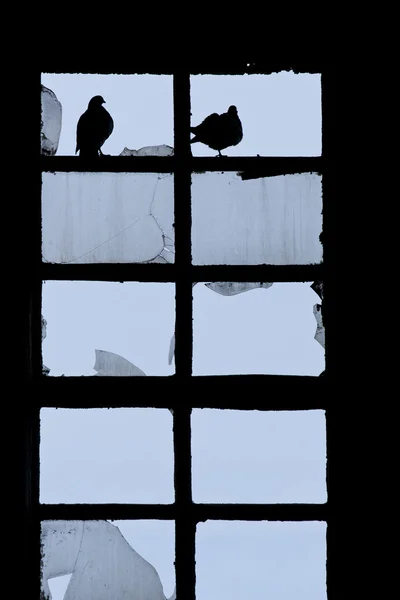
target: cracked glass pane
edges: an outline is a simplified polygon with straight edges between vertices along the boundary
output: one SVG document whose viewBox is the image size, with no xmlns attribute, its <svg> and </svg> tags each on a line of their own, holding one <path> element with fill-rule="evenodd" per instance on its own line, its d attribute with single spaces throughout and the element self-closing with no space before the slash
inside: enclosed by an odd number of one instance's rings
<svg viewBox="0 0 400 600">
<path fill-rule="evenodd" d="M 111 115 L 114 125 L 112 132 L 101 147 L 102 152 L 107 155 L 119 155 L 125 151 L 135 151 L 150 146 L 173 146 L 173 95 L 172 76 L 164 75 L 105 75 L 83 74 L 61 74 L 41 73 L 41 82 L 54 93 L 62 106 L 63 120 L 57 152 L 57 155 L 74 155 L 76 150 L 78 121 L 88 108 L 89 101 L 94 97 L 100 95 L 104 101 L 102 107 Z"/>
<path fill-rule="evenodd" d="M 197 265 L 216 264 L 248 265 L 257 264 L 272 264 L 281 265 L 322 263 L 322 245 L 319 237 L 322 230 L 322 197 L 321 176 L 314 173 L 245 179 L 238 173 L 208 173 L 192 173 L 192 247 L 193 263 Z"/>
<path fill-rule="evenodd" d="M 321 522 L 255 522 L 210 521 L 197 524 L 196 547 L 196 600 L 240 600 L 251 598 L 290 600 L 323 600 L 327 599 L 326 584 L 326 524 Z"/>
<path fill-rule="evenodd" d="M 174 215 L 173 176 L 169 174 L 145 173 L 141 174 L 129 173 L 58 173 L 42 173 L 42 256 L 44 262 L 71 264 L 104 262 L 111 263 L 132 263 L 151 262 L 170 263 L 174 262 Z"/>
<path fill-rule="evenodd" d="M 42 560 L 42 576 L 41 580 L 42 600 L 118 600 L 124 598 L 139 600 L 175 600 L 174 543 L 174 523 L 167 521 L 73 521 L 56 520 L 41 522 Z"/>
<path fill-rule="evenodd" d="M 325 367 L 325 353 L 319 339 L 315 338 L 317 325 L 314 310 L 315 301 L 321 300 L 318 295 L 311 287 L 310 283 L 280 283 L 266 284 L 260 283 L 254 288 L 252 284 L 238 292 L 234 282 L 225 282 L 226 287 L 222 287 L 223 281 L 212 283 L 197 283 L 193 289 L 193 375 L 263 374 L 319 376 Z"/>
<path fill-rule="evenodd" d="M 166 409 L 63 409 L 43 408 L 40 414 L 40 502 L 47 503 L 169 503 L 174 499 L 173 476 L 172 414 Z"/>
<path fill-rule="evenodd" d="M 94 376 L 131 376 L 172 375 L 175 369 L 168 364 L 168 351 L 175 324 L 175 286 L 171 283 L 105 282 L 83 281 L 45 281 L 42 290 L 42 313 L 46 323 L 46 337 L 42 339 L 42 359 L 50 376 L 75 376 L 79 375 Z"/>
<path fill-rule="evenodd" d="M 324 411 L 303 411 L 251 412 L 202 409 L 192 412 L 193 499 L 197 503 L 323 503 L 327 501 L 326 482 L 326 428 Z"/>
<path fill-rule="evenodd" d="M 216 113 L 220 115 L 227 112 L 229 107 L 235 106 L 242 126 L 242 139 L 235 145 L 230 145 L 221 151 L 224 156 L 319 156 L 321 152 L 321 74 L 296 74 L 292 72 L 280 72 L 268 75 L 247 75 L 229 76 L 199 75 L 191 76 L 191 126 L 196 127 L 207 117 Z M 191 145 L 192 155 L 197 156 L 216 156 L 219 152 L 200 140 Z M 234 137 L 228 141 L 232 143 L 238 139 Z M 197 130 L 192 136 L 198 136 Z"/>
</svg>

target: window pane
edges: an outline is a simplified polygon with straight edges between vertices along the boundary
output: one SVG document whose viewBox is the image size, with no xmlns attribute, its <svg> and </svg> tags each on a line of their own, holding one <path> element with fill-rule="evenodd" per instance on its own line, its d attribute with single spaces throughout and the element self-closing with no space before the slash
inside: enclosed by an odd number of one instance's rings
<svg viewBox="0 0 400 600">
<path fill-rule="evenodd" d="M 317 74 L 295 74 L 291 72 L 281 72 L 268 75 L 253 75 L 231 76 L 199 75 L 191 76 L 191 126 L 197 126 L 209 115 L 215 113 L 221 114 L 226 112 L 231 105 L 236 106 L 243 130 L 243 139 L 238 145 L 222 150 L 222 154 L 229 156 L 318 156 L 321 152 L 321 76 Z M 201 143 L 195 143 L 191 145 L 193 156 L 215 156 L 218 152 Z"/>
<path fill-rule="evenodd" d="M 192 251 L 194 264 L 232 264 L 236 265 L 269 264 L 285 265 L 290 264 L 310 264 L 322 262 L 322 245 L 319 239 L 322 229 L 322 199 L 321 176 L 314 173 L 245 179 L 236 173 L 193 173 L 192 178 Z"/>
<path fill-rule="evenodd" d="M 109 521 L 42 521 L 42 553 L 43 558 L 42 591 L 45 595 L 44 600 L 50 600 L 50 590 L 52 600 L 64 600 L 63 591 L 68 590 L 65 598 L 107 600 L 127 598 L 138 600 L 165 600 L 170 597 L 174 600 L 175 577 L 174 568 L 174 523 L 165 521 Z"/>
<path fill-rule="evenodd" d="M 196 600 L 240 600 L 254 598 L 288 600 L 326 600 L 326 523 L 312 522 L 299 523 L 285 522 L 208 522 L 197 525 L 196 550 Z"/>
<path fill-rule="evenodd" d="M 314 314 L 314 306 L 321 302 L 320 296 L 310 287 L 310 283 L 258 283 L 213 282 L 211 283 L 197 283 L 193 290 L 193 374 L 198 375 L 260 374 L 297 375 L 310 375 L 319 376 L 325 367 L 325 358 L 324 347 L 315 339 L 318 323 Z"/>
<path fill-rule="evenodd" d="M 255 412 L 208 410 L 193 410 L 192 418 L 193 493 L 195 502 L 226 503 L 326 503 L 326 448 L 325 415 L 323 411 Z"/>
<path fill-rule="evenodd" d="M 69 375 L 169 375 L 175 371 L 168 363 L 168 354 L 171 335 L 174 331 L 175 315 L 175 285 L 168 283 L 107 282 L 69 281 L 46 281 L 43 286 L 42 297 L 42 312 L 46 323 L 46 336 L 42 343 L 43 362 L 50 371 L 50 376 Z"/>
<path fill-rule="evenodd" d="M 169 174 L 146 173 L 142 174 L 130 173 L 58 173 L 42 173 L 42 224 L 43 238 L 42 249 L 43 261 L 58 263 L 92 263 L 157 262 L 166 263 L 174 261 L 174 232 L 173 225 L 174 217 L 173 176 Z"/>
<path fill-rule="evenodd" d="M 114 122 L 114 130 L 101 148 L 104 154 L 119 155 L 126 149 L 138 150 L 144 147 L 166 145 L 173 147 L 173 97 L 172 76 L 148 75 L 101 75 L 79 74 L 55 74 L 41 73 L 41 83 L 55 94 L 62 107 L 62 124 L 57 155 L 74 155 L 76 147 L 76 129 L 79 118 L 87 110 L 90 99 L 97 95 L 101 95 L 105 101 L 104 107 L 112 117 Z"/>
<path fill-rule="evenodd" d="M 46 408 L 41 410 L 40 477 L 40 502 L 45 503 L 168 503 L 173 502 L 173 462 L 172 415 L 168 410 L 160 409 L 58 409 Z"/>
</svg>

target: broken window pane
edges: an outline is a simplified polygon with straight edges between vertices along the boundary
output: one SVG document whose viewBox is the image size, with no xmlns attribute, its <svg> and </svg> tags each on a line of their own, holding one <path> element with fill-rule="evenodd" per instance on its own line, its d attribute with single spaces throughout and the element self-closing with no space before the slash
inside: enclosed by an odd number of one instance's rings
<svg viewBox="0 0 400 600">
<path fill-rule="evenodd" d="M 283 265 L 294 264 L 312 264 L 322 262 L 322 245 L 319 238 L 322 230 L 322 199 L 321 176 L 314 173 L 244 179 L 237 173 L 208 173 L 192 173 L 192 245 L 193 263 L 198 265 L 213 264 L 231 264 L 236 265 L 269 264 Z"/>
<path fill-rule="evenodd" d="M 193 492 L 194 502 L 215 503 L 326 503 L 326 450 L 325 411 L 254 412 L 211 410 L 193 410 L 192 419 Z"/>
<path fill-rule="evenodd" d="M 291 375 L 312 375 L 317 376 L 325 369 L 325 357 L 324 348 L 315 340 L 316 324 L 313 305 L 320 299 L 309 283 L 288 283 L 258 284 L 258 289 L 250 288 L 239 293 L 233 288 L 234 293 L 227 296 L 229 289 L 222 287 L 223 282 L 197 283 L 193 289 L 193 375 L 266 374 Z"/>
<path fill-rule="evenodd" d="M 69 264 L 106 262 L 110 263 L 141 262 L 151 262 L 170 263 L 174 262 L 174 215 L 173 176 L 169 174 L 145 173 L 58 173 L 42 173 L 42 255 L 45 262 Z"/>
<path fill-rule="evenodd" d="M 174 523 L 166 521 L 59 521 L 43 521 L 41 525 L 42 551 L 42 586 L 43 600 L 74 600 L 78 599 L 115 600 L 126 598 L 137 600 L 175 600 L 174 545 Z"/>
<path fill-rule="evenodd" d="M 45 503 L 173 503 L 173 465 L 172 414 L 166 409 L 61 409 L 43 408 L 41 412 L 40 475 L 40 502 Z"/>
<path fill-rule="evenodd" d="M 104 107 L 112 117 L 114 122 L 114 129 L 102 147 L 102 152 L 107 155 L 120 155 L 125 149 L 138 150 L 144 147 L 167 145 L 173 147 L 173 97 L 172 76 L 164 75 L 102 75 L 80 74 L 56 74 L 42 73 L 41 78 L 42 83 L 55 93 L 63 108 L 63 121 L 57 155 L 74 155 L 76 148 L 76 129 L 79 118 L 87 110 L 90 99 L 97 95 L 101 95 L 105 101 Z"/>
<path fill-rule="evenodd" d="M 196 600 L 241 600 L 249 598 L 300 600 L 323 600 L 327 598 L 326 589 L 326 524 L 318 522 L 255 522 L 209 521 L 197 525 L 196 546 Z"/>
<path fill-rule="evenodd" d="M 175 324 L 175 285 L 170 283 L 105 282 L 83 281 L 45 281 L 42 290 L 42 313 L 47 323 L 47 334 L 42 343 L 43 362 L 50 371 L 50 376 L 105 375 L 123 376 L 128 375 L 172 375 L 175 369 L 168 364 L 168 351 Z"/>
<path fill-rule="evenodd" d="M 222 114 L 226 112 L 231 105 L 236 106 L 239 118 L 242 124 L 243 138 L 241 142 L 222 151 L 223 156 L 319 156 L 321 152 L 321 74 L 296 74 L 292 72 L 281 72 L 268 75 L 247 75 L 231 76 L 197 75 L 191 77 L 191 126 L 197 126 L 208 116 L 214 113 Z M 216 156 L 218 152 L 201 143 L 194 143 L 191 147 L 193 156 Z"/>
</svg>

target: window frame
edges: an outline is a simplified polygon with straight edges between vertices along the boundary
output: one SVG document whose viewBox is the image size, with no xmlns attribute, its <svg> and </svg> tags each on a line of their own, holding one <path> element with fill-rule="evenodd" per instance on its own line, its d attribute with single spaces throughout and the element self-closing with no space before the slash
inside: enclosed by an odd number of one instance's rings
<svg viewBox="0 0 400 600">
<path fill-rule="evenodd" d="M 40 598 L 40 524 L 42 520 L 72 519 L 76 520 L 99 519 L 109 520 L 162 519 L 174 520 L 176 524 L 176 582 L 177 598 L 195 600 L 195 541 L 196 523 L 209 519 L 244 520 L 323 521 L 327 523 L 327 600 L 334 598 L 334 577 L 338 567 L 335 537 L 338 494 L 335 453 L 337 420 L 336 411 L 329 400 L 336 383 L 336 323 L 335 164 L 335 68 L 327 64 L 241 62 L 198 62 L 185 69 L 158 63 L 135 64 L 135 71 L 120 69 L 109 73 L 173 75 L 174 115 L 174 157 L 104 157 L 98 161 L 83 161 L 80 157 L 40 156 L 40 179 L 35 175 L 35 200 L 27 210 L 27 236 L 32 252 L 28 258 L 29 275 L 24 290 L 24 321 L 25 359 L 24 378 L 31 390 L 24 402 L 23 486 L 24 490 L 23 520 L 29 585 L 34 597 Z M 175 503 L 168 505 L 128 504 L 39 504 L 39 474 L 40 410 L 45 407 L 72 408 L 132 407 L 171 408 L 173 413 Z M 175 374 L 167 377 L 130 378 L 126 377 L 54 377 L 43 375 L 41 351 L 41 289 L 44 280 L 131 281 L 172 282 L 176 284 Z M 326 415 L 327 439 L 327 502 L 323 504 L 201 504 L 191 502 L 191 411 L 195 408 L 211 408 L 243 410 L 324 410 Z M 192 376 L 192 283 L 198 281 L 324 281 L 323 313 L 325 332 L 325 371 L 323 377 L 260 375 Z M 47 171 L 174 172 L 175 248 L 175 264 L 85 264 L 69 265 L 41 263 L 41 173 Z M 323 197 L 323 262 L 317 265 L 191 266 L 191 208 L 190 197 L 191 175 L 192 171 L 260 171 L 267 176 L 314 171 L 322 175 Z M 190 152 L 190 76 L 197 74 L 267 74 L 282 70 L 321 74 L 322 114 L 322 152 L 320 157 L 191 157 Z M 44 59 L 40 72 L 65 73 L 108 73 L 102 69 L 54 65 Z M 183 385 L 187 402 L 183 407 L 177 397 Z M 253 394 L 241 394 L 242 386 L 256 386 Z M 121 393 L 127 386 L 140 392 L 134 396 Z M 258 385 L 269 389 L 268 397 L 258 393 Z"/>
</svg>

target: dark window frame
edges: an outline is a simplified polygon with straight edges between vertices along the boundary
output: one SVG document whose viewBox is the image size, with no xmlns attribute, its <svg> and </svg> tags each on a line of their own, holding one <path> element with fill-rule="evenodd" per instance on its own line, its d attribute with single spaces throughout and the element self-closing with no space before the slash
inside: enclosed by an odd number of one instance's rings
<svg viewBox="0 0 400 600">
<path fill-rule="evenodd" d="M 28 260 L 30 270 L 24 290 L 25 380 L 33 392 L 24 404 L 24 448 L 23 452 L 24 494 L 24 539 L 27 552 L 28 582 L 33 597 L 40 598 L 40 521 L 56 519 L 170 519 L 176 521 L 176 579 L 177 597 L 189 600 L 195 599 L 195 539 L 196 523 L 209 519 L 246 520 L 327 521 L 327 579 L 328 599 L 334 598 L 334 579 L 338 563 L 335 538 L 337 512 L 336 437 L 336 414 L 328 399 L 336 384 L 336 369 L 335 176 L 335 70 L 330 64 L 220 62 L 193 64 L 185 70 L 158 63 L 136 63 L 134 72 L 124 69 L 107 72 L 131 74 L 173 74 L 174 112 L 174 157 L 105 157 L 100 161 L 84 161 L 77 157 L 40 157 L 40 174 L 35 180 L 35 200 L 28 209 L 29 229 L 27 236 L 32 251 Z M 173 408 L 173 423 L 175 466 L 175 501 L 172 505 L 108 504 L 39 504 L 39 415 L 41 407 L 90 408 L 129 407 Z M 41 340 L 41 281 L 48 280 L 82 280 L 174 282 L 176 286 L 176 374 L 168 377 L 125 378 L 67 377 L 56 378 L 42 375 Z M 327 478 L 328 500 L 325 504 L 199 504 L 192 502 L 191 489 L 190 415 L 192 409 L 200 407 L 243 410 L 325 410 L 327 427 Z M 326 369 L 323 377 L 276 376 L 272 375 L 192 376 L 192 281 L 324 281 L 323 317 L 326 334 Z M 46 171 L 174 172 L 176 261 L 174 265 L 132 264 L 61 265 L 41 263 L 41 173 Z M 322 265 L 191 266 L 191 234 L 190 175 L 192 171 L 261 171 L 263 176 L 314 171 L 323 174 L 323 261 Z M 190 74 L 221 74 L 268 73 L 291 69 L 296 72 L 321 73 L 322 105 L 322 157 L 264 157 L 191 157 L 189 144 L 190 106 Z M 108 73 L 88 65 L 53 65 L 43 60 L 41 72 L 64 73 Z M 122 393 L 127 387 L 139 392 L 133 396 Z M 183 392 L 187 401 L 181 406 L 177 395 Z M 254 386 L 254 392 L 244 394 L 240 390 Z M 267 397 L 260 393 L 260 387 L 268 390 Z M 40 93 L 36 107 L 40 117 Z M 38 140 L 41 121 L 38 117 Z"/>
</svg>

